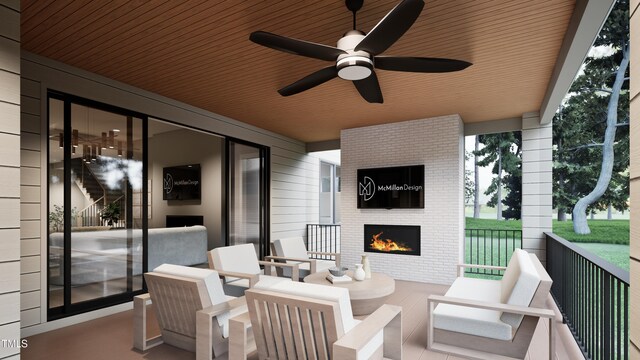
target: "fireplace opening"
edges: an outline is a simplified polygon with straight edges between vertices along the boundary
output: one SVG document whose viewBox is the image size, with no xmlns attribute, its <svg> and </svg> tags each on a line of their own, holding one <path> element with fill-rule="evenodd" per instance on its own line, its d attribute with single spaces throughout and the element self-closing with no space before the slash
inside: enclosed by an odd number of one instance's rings
<svg viewBox="0 0 640 360">
<path fill-rule="evenodd" d="M 409 255 L 420 255 L 420 226 L 394 225 L 364 225 L 364 252 L 370 252 Z"/>
</svg>

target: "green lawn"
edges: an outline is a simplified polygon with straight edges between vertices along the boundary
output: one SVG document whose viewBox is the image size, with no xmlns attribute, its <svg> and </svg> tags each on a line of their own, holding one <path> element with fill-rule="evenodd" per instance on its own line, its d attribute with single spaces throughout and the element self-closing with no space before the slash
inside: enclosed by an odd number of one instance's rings
<svg viewBox="0 0 640 360">
<path fill-rule="evenodd" d="M 563 238 L 573 242 L 590 243 L 629 244 L 629 220 L 588 220 L 589 226 L 591 230 L 591 234 L 587 235 L 579 235 L 574 233 L 571 221 L 560 222 L 555 220 L 553 222 L 553 232 Z M 490 229 L 521 230 L 521 220 L 506 220 L 500 221 L 493 219 L 478 219 L 466 217 L 466 229 Z"/>
<path fill-rule="evenodd" d="M 588 223 L 592 234 L 584 235 L 578 235 L 573 232 L 573 224 L 569 221 L 561 222 L 553 221 L 553 232 L 563 238 L 571 242 L 590 243 L 623 244 L 628 245 L 630 234 L 629 220 L 589 220 Z"/>
<path fill-rule="evenodd" d="M 568 221 L 564 222 L 560 222 L 553 220 L 553 232 L 559 236 L 582 247 L 625 270 L 629 270 L 629 220 L 588 220 L 591 231 L 590 235 L 578 235 L 573 232 L 572 222 Z M 508 220 L 500 221 L 493 219 L 477 219 L 466 217 L 466 229 L 480 229 L 521 230 L 521 220 Z M 494 255 L 487 254 L 489 258 L 500 259 L 500 262 L 505 261 L 502 253 L 498 257 L 494 250 Z M 479 261 L 482 262 L 485 254 L 481 251 Z M 469 252 L 469 244 L 466 244 L 467 250 L 467 255 Z M 474 263 L 479 262 L 473 259 Z M 464 259 L 468 261 L 472 259 Z"/>
<path fill-rule="evenodd" d="M 613 244 L 587 243 L 578 243 L 577 245 L 597 255 L 611 263 L 619 267 L 628 271 L 629 269 L 630 258 L 629 257 L 629 245 Z"/>
</svg>

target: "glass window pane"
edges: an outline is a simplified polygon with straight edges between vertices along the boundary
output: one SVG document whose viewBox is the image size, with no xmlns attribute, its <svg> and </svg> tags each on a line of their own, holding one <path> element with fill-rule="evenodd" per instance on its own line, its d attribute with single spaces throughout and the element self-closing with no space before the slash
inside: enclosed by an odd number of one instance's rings
<svg viewBox="0 0 640 360">
<path fill-rule="evenodd" d="M 256 249 L 256 254 L 260 254 L 260 182 L 261 160 L 260 150 L 256 147 L 230 142 L 229 151 L 230 162 L 229 177 L 231 191 L 229 195 L 229 239 L 230 245 L 253 243 Z"/>
<path fill-rule="evenodd" d="M 134 194 L 142 194 L 142 120 L 75 104 L 71 105 L 72 143 L 76 151 L 71 155 L 71 195 L 72 213 L 71 236 L 71 271 L 72 303 L 80 302 L 141 289 L 142 257 L 142 224 L 140 214 L 133 214 L 132 207 Z"/>
<path fill-rule="evenodd" d="M 63 255 L 64 243 L 64 162 L 63 146 L 64 142 L 64 115 L 63 102 L 56 99 L 49 99 L 49 132 L 48 151 L 49 155 L 48 172 L 49 199 L 48 206 L 49 261 L 48 269 L 49 273 L 49 308 L 55 308 L 63 305 L 64 297 L 63 293 L 64 269 Z"/>
</svg>

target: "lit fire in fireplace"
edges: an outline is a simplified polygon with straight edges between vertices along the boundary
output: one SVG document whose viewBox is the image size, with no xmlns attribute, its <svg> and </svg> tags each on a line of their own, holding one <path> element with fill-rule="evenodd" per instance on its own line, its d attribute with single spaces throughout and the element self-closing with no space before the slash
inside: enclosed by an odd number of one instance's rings
<svg viewBox="0 0 640 360">
<path fill-rule="evenodd" d="M 377 251 L 389 252 L 394 251 L 412 251 L 412 249 L 408 247 L 404 246 L 404 244 L 398 243 L 390 239 L 382 239 L 380 238 L 383 232 L 381 232 L 373 236 L 372 240 L 371 238 L 370 248 Z"/>
</svg>

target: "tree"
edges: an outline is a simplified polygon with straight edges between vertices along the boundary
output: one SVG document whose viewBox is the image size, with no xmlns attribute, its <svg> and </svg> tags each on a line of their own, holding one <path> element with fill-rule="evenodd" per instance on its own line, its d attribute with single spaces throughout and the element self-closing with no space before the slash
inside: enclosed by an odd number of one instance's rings
<svg viewBox="0 0 640 360">
<path fill-rule="evenodd" d="M 477 154 L 479 150 L 479 136 L 475 136 L 475 142 L 473 155 L 474 157 L 474 200 L 473 204 L 474 208 L 473 217 L 478 219 L 480 215 L 479 192 L 479 175 L 478 156 Z"/>
<path fill-rule="evenodd" d="M 584 101 L 580 106 L 594 120 L 602 119 L 599 115 L 603 109 L 602 100 L 606 101 L 606 114 L 604 118 L 604 134 L 602 143 L 584 144 L 587 146 L 598 147 L 601 153 L 600 168 L 596 184 L 588 194 L 579 199 L 573 209 L 573 223 L 574 231 L 578 234 L 589 234 L 590 230 L 587 221 L 587 211 L 603 197 L 608 189 L 614 173 L 614 167 L 621 164 L 619 156 L 616 161 L 615 150 L 621 146 L 616 141 L 616 135 L 619 124 L 618 119 L 628 119 L 628 77 L 629 55 L 629 5 L 627 0 L 621 0 L 617 2 L 596 39 L 594 46 L 609 46 L 614 51 L 608 56 L 600 57 L 590 56 L 585 60 L 584 73 L 576 78 L 569 91 L 580 94 Z"/>
<path fill-rule="evenodd" d="M 521 136 L 519 132 L 509 132 L 505 133 L 493 134 L 479 136 L 479 142 L 485 146 L 474 153 L 477 156 L 483 156 L 483 158 L 477 162 L 478 166 L 485 167 L 493 164 L 492 173 L 496 175 L 485 192 L 486 195 L 490 195 L 491 197 L 487 204 L 497 208 L 497 219 L 501 220 L 503 216 L 507 219 L 512 218 L 516 219 L 520 218 L 521 195 L 521 172 L 520 168 L 521 158 Z M 502 190 L 506 184 L 507 194 L 512 194 L 508 204 L 503 201 Z M 503 214 L 502 204 L 508 205 L 507 213 Z"/>
<path fill-rule="evenodd" d="M 465 194 L 465 204 L 469 203 L 472 198 L 475 198 L 474 194 L 475 188 L 474 180 L 471 179 L 471 170 L 465 169 L 465 190 L 464 188 Z M 472 154 L 468 152 L 465 152 L 465 164 L 469 159 L 469 158 Z"/>
</svg>

